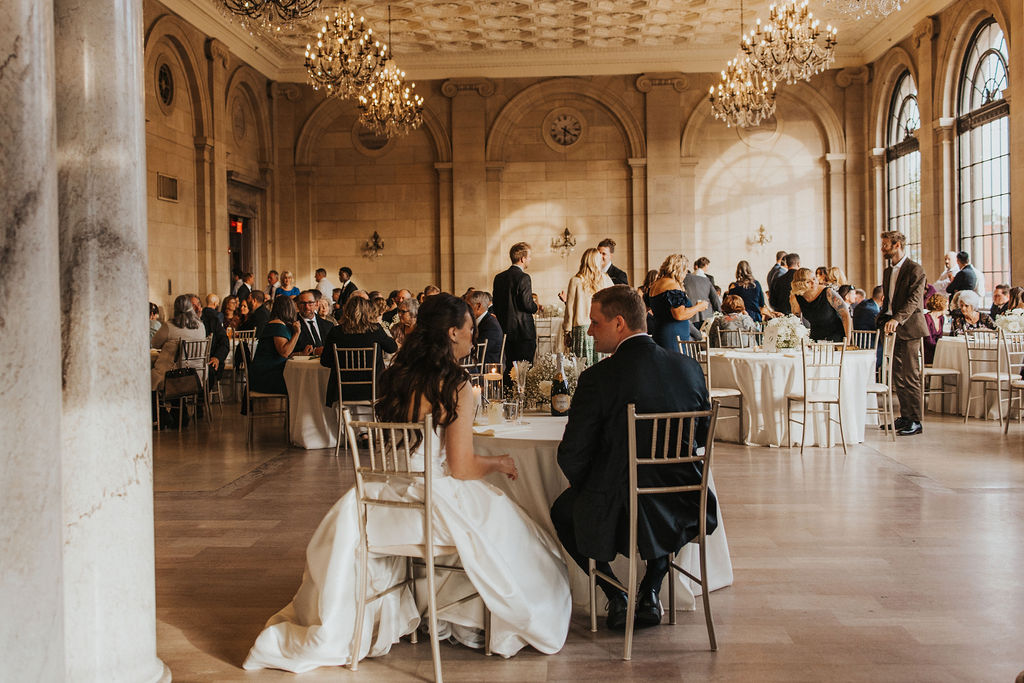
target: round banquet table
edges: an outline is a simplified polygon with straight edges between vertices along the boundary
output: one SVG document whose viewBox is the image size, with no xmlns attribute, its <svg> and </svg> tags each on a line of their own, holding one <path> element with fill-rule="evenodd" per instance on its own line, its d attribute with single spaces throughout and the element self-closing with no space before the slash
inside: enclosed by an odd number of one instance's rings
<svg viewBox="0 0 1024 683">
<path fill-rule="evenodd" d="M 544 415 L 526 414 L 523 425 L 503 424 L 474 427 L 474 450 L 481 455 L 511 454 L 514 458 L 520 475 L 515 482 L 502 475 L 492 474 L 486 480 L 505 492 L 524 509 L 531 518 L 557 539 L 549 513 L 551 504 L 569 486 L 557 463 L 557 449 L 562 437 L 567 418 Z M 707 562 L 711 591 L 733 584 L 733 573 L 723 519 L 719 508 L 717 530 L 706 538 Z M 567 554 L 562 553 L 570 572 L 571 592 L 575 603 L 584 606 L 590 604 L 587 577 Z M 676 574 L 681 591 L 677 591 L 677 609 L 694 610 L 695 596 L 700 594 L 700 586 L 680 574 Z M 700 576 L 697 543 L 689 543 L 677 554 L 677 563 L 694 575 Z M 628 561 L 620 556 L 612 565 L 617 576 L 624 581 L 628 574 Z M 667 588 L 663 587 L 662 600 L 667 609 Z M 713 477 L 710 485 L 714 491 Z"/>
<path fill-rule="evenodd" d="M 932 366 L 958 370 L 959 402 L 956 412 L 961 415 L 965 413 L 969 395 L 974 395 L 971 405 L 971 417 L 994 419 L 999 419 L 996 403 L 996 392 L 989 390 L 987 399 L 983 399 L 983 384 L 979 382 L 974 383 L 969 394 L 968 390 L 969 380 L 969 371 L 965 336 L 944 336 L 938 339 Z M 927 409 L 942 412 L 952 399 L 941 396 L 929 396 Z M 980 369 L 990 371 L 994 369 L 990 364 Z M 933 384 L 937 389 L 938 380 L 932 380 Z"/>
<path fill-rule="evenodd" d="M 290 443 L 308 449 L 333 448 L 337 442 L 338 420 L 336 408 L 325 406 L 326 391 L 331 369 L 322 366 L 317 358 L 298 357 L 287 360 L 283 373 L 288 392 L 289 410 L 289 427 Z"/>
<path fill-rule="evenodd" d="M 800 349 L 794 349 L 771 353 L 749 349 L 712 349 L 710 353 L 711 383 L 713 387 L 739 389 L 743 396 L 743 442 L 756 445 L 773 446 L 787 445 L 786 394 L 803 391 L 803 371 Z M 874 351 L 848 351 L 844 353 L 841 407 L 845 440 L 848 445 L 864 441 L 866 410 L 874 397 L 867 394 L 867 386 L 874 381 L 876 357 Z M 810 428 L 806 445 L 829 446 L 839 443 L 839 426 L 833 423 L 831 430 L 833 443 L 826 443 L 827 431 L 824 412 L 814 417 L 809 416 Z M 716 429 L 716 440 L 738 441 L 738 420 L 721 418 L 736 415 L 728 406 L 735 405 L 735 399 L 725 398 Z M 794 422 L 790 438 L 791 444 L 799 444 L 802 427 Z M 799 404 L 793 404 L 793 418 L 802 419 Z M 821 389 L 835 386 L 834 382 L 819 385 Z"/>
</svg>

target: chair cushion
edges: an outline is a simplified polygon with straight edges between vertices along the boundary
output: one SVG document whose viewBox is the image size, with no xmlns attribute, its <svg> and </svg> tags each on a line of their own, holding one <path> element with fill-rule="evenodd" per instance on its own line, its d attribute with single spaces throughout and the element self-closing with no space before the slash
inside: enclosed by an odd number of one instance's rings
<svg viewBox="0 0 1024 683">
<path fill-rule="evenodd" d="M 811 392 L 808 397 L 807 400 L 812 403 L 838 402 L 838 396 L 829 392 Z M 787 394 L 787 400 L 803 402 L 805 400 L 803 394 L 795 393 Z"/>
<path fill-rule="evenodd" d="M 710 398 L 717 398 L 738 396 L 742 396 L 741 390 L 730 388 L 720 388 L 712 387 L 709 392 Z"/>
<path fill-rule="evenodd" d="M 934 367 L 926 367 L 924 369 L 924 376 L 948 376 L 953 375 L 957 376 L 960 375 L 960 371 L 952 368 Z"/>
<path fill-rule="evenodd" d="M 870 383 L 867 388 L 867 393 L 889 393 L 889 388 L 886 384 L 880 383 Z"/>
<path fill-rule="evenodd" d="M 369 546 L 370 552 L 375 554 L 392 556 L 409 557 L 425 559 L 425 548 L 423 545 L 411 544 L 406 545 Z M 457 554 L 457 549 L 455 546 L 443 545 L 434 545 L 434 556 L 438 557 Z"/>
<path fill-rule="evenodd" d="M 1009 373 L 1003 373 L 991 372 L 985 371 L 987 372 L 978 372 L 970 375 L 970 381 L 983 381 L 988 382 L 1007 381 L 1011 379 Z"/>
</svg>

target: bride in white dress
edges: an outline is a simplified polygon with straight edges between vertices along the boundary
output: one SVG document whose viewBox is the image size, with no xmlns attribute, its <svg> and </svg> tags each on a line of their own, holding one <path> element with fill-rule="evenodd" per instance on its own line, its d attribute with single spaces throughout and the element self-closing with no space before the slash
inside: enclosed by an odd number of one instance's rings
<svg viewBox="0 0 1024 683">
<path fill-rule="evenodd" d="M 481 479 L 494 471 L 515 479 L 517 472 L 511 456 L 478 457 L 472 449 L 473 392 L 456 359 L 469 354 L 473 343 L 473 319 L 463 300 L 441 293 L 423 302 L 416 326 L 378 383 L 377 419 L 389 421 L 419 421 L 429 411 L 438 426 L 440 452 L 432 454 L 435 545 L 455 545 L 467 576 L 439 574 L 439 604 L 475 589 L 491 612 L 491 651 L 509 658 L 527 644 L 548 655 L 560 650 L 566 639 L 571 611 L 568 576 L 559 545 L 502 492 Z M 276 668 L 300 673 L 322 666 L 349 665 L 354 624 L 357 556 L 359 537 L 355 490 L 350 490 L 327 513 L 309 543 L 302 584 L 292 602 L 272 617 L 258 637 L 243 665 L 245 669 Z M 394 643 L 420 626 L 420 612 L 409 590 L 398 590 L 366 605 L 359 657 L 385 655 Z M 372 546 L 391 546 L 420 543 L 423 525 L 403 509 L 370 508 L 366 530 Z M 472 647 L 482 646 L 483 611 L 479 598 L 439 612 L 439 635 L 449 635 Z M 370 555 L 368 592 L 372 594 L 404 578 L 405 559 Z M 397 489 L 394 494 L 408 496 L 410 491 Z"/>
</svg>

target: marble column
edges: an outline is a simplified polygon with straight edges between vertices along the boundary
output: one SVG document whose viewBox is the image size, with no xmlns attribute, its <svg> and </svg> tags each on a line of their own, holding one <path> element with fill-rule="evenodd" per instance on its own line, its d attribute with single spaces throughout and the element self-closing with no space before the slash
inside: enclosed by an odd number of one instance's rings
<svg viewBox="0 0 1024 683">
<path fill-rule="evenodd" d="M 64 678 L 61 459 L 60 361 L 56 341 L 60 336 L 58 236 L 53 96 L 53 21 L 51 4 L 34 0 L 15 0 L 5 3 L 4 21 L 0 25 L 0 188 L 0 245 L 4 274 L 0 282 L 0 392 L 0 434 L 5 445 L 0 477 L 0 642 L 0 666 L 6 681 L 58 681 Z M 17 283 L 31 283 L 31 297 Z"/>
<path fill-rule="evenodd" d="M 887 230 L 886 164 L 886 151 L 884 147 L 872 148 L 873 205 L 874 209 L 874 229 L 868 233 L 869 237 L 867 243 L 867 265 L 869 277 L 867 281 L 875 281 L 882 276 L 885 265 L 880 254 L 880 234 Z"/>
<path fill-rule="evenodd" d="M 142 16 L 142 3 L 119 0 L 54 0 L 60 278 L 62 313 L 63 402 L 62 414 L 64 526 L 64 681 L 145 683 L 170 679 L 169 671 L 156 656 L 151 425 L 147 321 L 147 214 L 146 210 Z"/>
<path fill-rule="evenodd" d="M 935 173 L 941 180 L 941 202 L 939 212 L 941 233 L 938 232 L 942 254 L 951 250 L 957 251 L 958 247 L 956 227 L 956 203 L 955 180 L 957 171 L 954 162 L 954 143 L 956 135 L 956 119 L 951 117 L 940 117 L 936 127 L 936 137 L 938 138 L 940 151 L 937 161 L 934 165 Z"/>
<path fill-rule="evenodd" d="M 1010 106 L 1009 121 L 1010 159 L 1009 158 L 1010 188 L 1017 187 L 1018 191 L 1011 191 L 1010 200 L 1010 259 L 1011 281 L 1015 284 L 1019 284 L 1024 276 L 1024 191 L 1019 190 L 1024 187 L 1024 111 L 1021 106 L 1024 102 L 1024 97 L 1015 97 L 1024 82 L 1024 41 L 1020 36 L 1024 21 L 1024 3 L 1018 1 L 1008 3 L 1008 26 L 1003 27 L 1008 37 L 1008 87 L 1003 93 L 1005 99 Z M 1017 99 L 1018 105 L 1012 105 L 1013 98 Z"/>
<path fill-rule="evenodd" d="M 214 38 L 208 38 L 205 43 L 205 52 L 208 62 L 208 82 L 213 144 L 208 182 L 210 189 L 210 199 L 206 235 L 199 242 L 201 253 L 206 252 L 203 260 L 208 266 L 198 271 L 199 293 L 201 297 L 210 292 L 220 292 L 228 287 L 230 270 L 228 249 L 227 144 L 230 129 L 226 101 L 227 72 L 230 54 L 225 44 Z"/>
<path fill-rule="evenodd" d="M 915 25 L 912 38 L 917 54 L 917 95 L 919 110 L 921 114 L 921 124 L 915 134 L 919 143 L 921 176 L 920 181 L 920 228 L 921 249 L 919 260 L 929 274 L 941 272 L 943 264 L 942 255 L 944 250 L 942 245 L 941 200 L 942 177 L 940 168 L 936 161 L 935 129 L 930 123 L 932 114 L 937 108 L 934 103 L 933 89 L 926 86 L 936 82 L 937 71 L 934 64 L 935 45 L 939 24 L 935 16 L 928 16 Z"/>
<path fill-rule="evenodd" d="M 846 198 L 845 271 L 851 282 L 864 283 L 874 280 L 868 274 L 864 251 L 867 241 L 867 232 L 870 220 L 865 216 L 863 199 L 866 193 L 866 174 L 864 166 L 867 151 L 866 128 L 864 124 L 869 93 L 870 70 L 864 66 L 841 69 L 836 76 L 836 85 L 844 91 L 843 104 L 843 124 L 847 158 L 845 166 Z"/>
</svg>

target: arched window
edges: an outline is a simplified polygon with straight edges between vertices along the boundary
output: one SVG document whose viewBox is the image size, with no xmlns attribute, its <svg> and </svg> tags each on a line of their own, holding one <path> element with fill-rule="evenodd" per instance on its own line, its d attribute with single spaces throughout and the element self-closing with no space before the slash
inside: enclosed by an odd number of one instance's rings
<svg viewBox="0 0 1024 683">
<path fill-rule="evenodd" d="M 959 245 L 969 253 L 975 269 L 984 273 L 986 292 L 990 292 L 996 284 L 1010 282 L 1010 244 L 1009 105 L 1003 98 L 1003 91 L 1008 87 L 1007 48 L 1003 32 L 993 18 L 978 26 L 972 37 L 964 59 L 959 83 L 957 120 Z"/>
<path fill-rule="evenodd" d="M 886 149 L 887 171 L 887 219 L 888 229 L 901 231 L 907 238 L 907 254 L 912 260 L 920 262 L 921 248 L 920 214 L 921 210 L 920 193 L 921 161 L 918 138 L 914 135 L 920 126 L 920 115 L 918 107 L 916 87 L 909 71 L 904 71 L 897 80 L 890 104 L 887 128 Z"/>
</svg>

